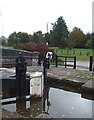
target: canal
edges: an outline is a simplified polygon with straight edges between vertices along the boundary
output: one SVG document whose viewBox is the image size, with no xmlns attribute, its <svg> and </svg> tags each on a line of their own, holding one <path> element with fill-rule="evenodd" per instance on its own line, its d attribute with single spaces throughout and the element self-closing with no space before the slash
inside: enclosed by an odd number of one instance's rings
<svg viewBox="0 0 94 120">
<path fill-rule="evenodd" d="M 15 91 L 16 90 L 3 90 L 2 108 L 8 111 L 13 112 L 17 112 L 19 114 L 27 117 L 31 115 L 34 117 L 41 113 L 46 113 L 56 118 L 92 118 L 92 100 L 81 97 L 83 96 L 79 93 L 81 92 L 77 92 L 74 90 L 70 90 L 70 89 L 66 87 L 66 91 L 62 86 L 58 85 L 49 85 L 49 83 L 46 87 L 46 89 L 42 97 L 43 98 L 40 98 L 30 97 L 28 94 L 25 100 L 24 99 L 20 101 L 21 100 L 17 100 L 16 102 Z M 28 89 L 27 91 L 29 91 Z"/>
</svg>

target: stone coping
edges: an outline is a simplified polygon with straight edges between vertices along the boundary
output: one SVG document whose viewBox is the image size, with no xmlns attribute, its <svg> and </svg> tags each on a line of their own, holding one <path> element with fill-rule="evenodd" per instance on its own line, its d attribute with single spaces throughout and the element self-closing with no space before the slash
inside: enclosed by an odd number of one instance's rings
<svg viewBox="0 0 94 120">
<path fill-rule="evenodd" d="M 87 90 L 87 93 L 91 93 L 91 91 L 94 91 L 94 83 L 92 79 L 93 78 L 92 76 L 92 72 L 88 71 L 74 69 L 70 68 L 56 67 L 51 67 L 51 68 L 46 71 L 48 71 L 47 74 L 48 79 L 50 79 L 49 82 L 57 82 L 55 83 L 60 82 L 62 82 L 68 86 L 70 85 L 78 87 L 82 87 L 81 88 L 84 93 L 84 88 L 86 92 Z M 27 69 L 27 76 L 30 76 L 31 73 L 36 72 L 40 69 L 40 66 L 28 66 Z M 8 74 L 13 73 L 14 75 L 15 71 L 15 68 L 8 68 L 10 69 L 6 68 L 0 68 L 0 71 L 4 71 L 4 76 L 6 71 L 7 72 L 10 73 Z"/>
</svg>

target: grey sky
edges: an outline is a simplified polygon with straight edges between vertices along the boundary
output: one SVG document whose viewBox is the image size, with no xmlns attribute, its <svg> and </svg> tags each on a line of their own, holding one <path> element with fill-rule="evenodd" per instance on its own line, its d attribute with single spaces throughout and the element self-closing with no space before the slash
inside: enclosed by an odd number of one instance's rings
<svg viewBox="0 0 94 120">
<path fill-rule="evenodd" d="M 70 32 L 75 26 L 81 28 L 81 31 L 82 29 L 84 33 L 91 32 L 92 32 L 92 1 L 94 0 L 0 0 L 0 14 L 1 12 L 0 18 L 1 16 L 0 22 L 1 28 L 0 26 L 1 31 L 0 34 L 5 36 L 7 37 L 12 33 L 15 31 L 17 32 L 21 31 L 22 32 L 26 32 L 30 34 L 32 34 L 37 31 L 40 30 L 44 33 L 48 32 L 47 31 L 47 22 L 53 23 L 56 22 L 57 18 L 61 16 L 63 16 L 69 30 Z M 48 27 L 49 31 L 52 27 L 49 23 Z M 2 27 L 3 25 L 3 30 L 2 31 Z M 2 26 L 1 21 L 3 24 Z M 2 18 L 2 21 L 1 20 Z"/>
</svg>

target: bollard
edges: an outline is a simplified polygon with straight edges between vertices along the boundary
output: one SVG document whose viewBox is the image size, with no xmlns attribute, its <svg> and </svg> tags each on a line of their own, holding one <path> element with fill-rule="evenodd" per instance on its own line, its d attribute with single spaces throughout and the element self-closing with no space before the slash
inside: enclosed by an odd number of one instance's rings
<svg viewBox="0 0 94 120">
<path fill-rule="evenodd" d="M 58 56 L 56 54 L 56 67 L 58 67 Z"/>
<path fill-rule="evenodd" d="M 24 98 L 26 95 L 26 69 L 27 71 L 26 66 L 25 58 L 23 56 L 22 57 L 20 53 L 19 57 L 16 58 L 16 98 L 20 99 L 18 98 Z"/>
<path fill-rule="evenodd" d="M 73 54 L 75 54 L 75 51 L 73 51 Z"/>
<path fill-rule="evenodd" d="M 74 58 L 74 69 L 76 69 L 76 55 Z"/>
<path fill-rule="evenodd" d="M 93 59 L 92 55 L 91 57 L 90 55 L 90 60 L 89 71 L 92 71 Z"/>
<path fill-rule="evenodd" d="M 88 57 L 89 53 L 89 51 L 87 54 Z"/>
<path fill-rule="evenodd" d="M 67 57 L 65 57 L 65 69 L 67 65 Z"/>
</svg>

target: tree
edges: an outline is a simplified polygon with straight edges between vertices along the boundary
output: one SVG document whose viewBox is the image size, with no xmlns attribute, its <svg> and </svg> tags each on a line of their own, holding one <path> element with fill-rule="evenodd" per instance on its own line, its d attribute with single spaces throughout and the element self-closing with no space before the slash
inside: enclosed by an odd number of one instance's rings
<svg viewBox="0 0 94 120">
<path fill-rule="evenodd" d="M 37 43 L 39 42 L 37 41 L 43 41 L 43 35 L 41 31 L 38 31 L 34 33 L 32 37 L 32 42 Z"/>
<path fill-rule="evenodd" d="M 8 45 L 12 46 L 16 45 L 17 42 L 16 37 L 17 33 L 15 32 L 13 32 L 8 38 Z"/>
<path fill-rule="evenodd" d="M 72 47 L 79 48 L 83 48 L 84 45 L 85 35 L 81 29 L 77 27 L 74 27 L 72 32 L 70 34 L 70 40 L 72 44 L 71 43 Z"/>
<path fill-rule="evenodd" d="M 48 42 L 48 44 L 51 44 L 51 34 L 50 33 L 46 33 L 43 38 L 43 41 Z"/>
<path fill-rule="evenodd" d="M 57 19 L 57 23 L 56 21 L 55 24 L 53 26 L 53 30 L 51 32 L 51 37 L 50 41 L 51 39 L 51 44 L 52 44 L 55 46 L 63 48 L 62 47 L 64 48 L 67 47 L 68 42 L 67 44 L 67 42 L 69 35 L 68 29 L 66 24 L 62 16 L 61 16 Z"/>
<path fill-rule="evenodd" d="M 94 33 L 92 33 L 92 47 L 94 53 Z"/>
<path fill-rule="evenodd" d="M 23 32 L 19 32 L 18 34 L 17 32 L 17 36 L 18 38 L 20 43 L 25 43 L 30 42 L 30 39 L 28 33 Z"/>
<path fill-rule="evenodd" d="M 31 35 L 26 34 L 28 33 L 22 32 L 17 32 L 19 33 L 13 32 L 8 38 L 8 45 L 13 46 L 15 48 L 19 48 L 17 47 L 18 45 L 18 44 L 22 43 L 26 43 L 31 41 Z"/>
<path fill-rule="evenodd" d="M 92 34 L 91 33 L 87 33 L 85 36 L 85 48 L 92 48 Z"/>
</svg>

